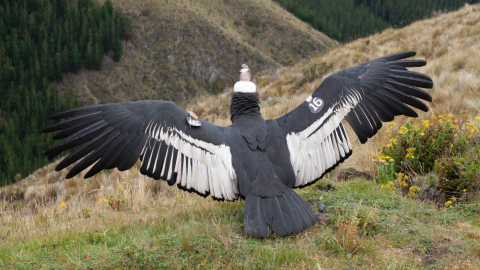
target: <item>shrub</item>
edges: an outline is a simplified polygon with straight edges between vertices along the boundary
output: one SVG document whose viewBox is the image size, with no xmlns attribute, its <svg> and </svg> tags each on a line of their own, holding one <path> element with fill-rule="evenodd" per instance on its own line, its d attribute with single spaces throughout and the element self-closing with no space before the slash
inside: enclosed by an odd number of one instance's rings
<svg viewBox="0 0 480 270">
<path fill-rule="evenodd" d="M 386 190 L 393 191 L 400 191 L 405 195 L 406 195 L 411 198 L 418 198 L 421 188 L 412 184 L 408 176 L 403 173 L 394 173 L 396 178 L 392 181 L 388 181 L 386 184 L 382 185 L 381 184 L 381 188 Z"/>
<path fill-rule="evenodd" d="M 381 174 L 382 170 L 390 172 L 392 168 L 386 169 L 384 167 L 393 166 L 393 170 L 397 173 L 403 172 L 409 175 L 418 174 L 424 174 L 433 171 L 435 165 L 435 161 L 445 157 L 457 156 L 463 154 L 470 147 L 472 139 L 479 138 L 479 125 L 468 120 L 466 115 L 459 118 L 452 114 L 445 113 L 438 116 L 433 115 L 430 119 L 426 120 L 415 119 L 411 118 L 407 123 L 396 130 L 396 125 L 394 122 L 390 123 L 390 128 L 386 131 L 391 133 L 388 144 L 382 148 L 379 154 L 375 157 L 374 162 L 377 174 Z"/>
<path fill-rule="evenodd" d="M 439 188 L 452 195 L 461 194 L 464 192 L 477 192 L 480 188 L 480 176 L 477 175 L 480 171 L 480 146 L 476 146 L 464 156 L 458 157 L 448 157 L 440 159 L 436 162 L 434 168 L 439 177 Z"/>
<path fill-rule="evenodd" d="M 335 234 L 328 236 L 324 238 L 325 247 L 337 254 L 349 257 L 356 254 L 367 252 L 368 247 L 365 244 L 365 236 L 371 236 L 377 233 L 380 222 L 380 218 L 378 215 L 377 208 L 360 205 L 351 210 L 348 210 L 340 215 L 340 217 L 336 222 L 336 230 Z"/>
<path fill-rule="evenodd" d="M 411 176 L 425 175 L 433 171 L 436 178 L 435 185 L 445 194 L 444 198 L 447 207 L 451 206 L 458 198 L 465 202 L 465 194 L 474 193 L 480 190 L 480 178 L 477 174 L 480 169 L 480 145 L 474 146 L 480 140 L 480 126 L 477 122 L 480 118 L 475 116 L 474 121 L 470 121 L 463 110 L 461 117 L 445 113 L 438 116 L 432 116 L 429 120 L 411 119 L 404 125 L 397 129 L 395 122 L 390 122 L 388 131 L 390 134 L 388 144 L 373 158 L 374 170 L 374 175 L 379 183 L 383 183 L 382 188 L 394 191 L 399 190 L 410 198 L 418 198 L 421 191 L 420 187 L 415 186 Z"/>
<path fill-rule="evenodd" d="M 307 82 L 311 82 L 316 79 L 321 77 L 332 70 L 332 65 L 323 63 L 324 64 L 313 63 L 303 69 L 303 74 L 307 81 Z"/>
</svg>

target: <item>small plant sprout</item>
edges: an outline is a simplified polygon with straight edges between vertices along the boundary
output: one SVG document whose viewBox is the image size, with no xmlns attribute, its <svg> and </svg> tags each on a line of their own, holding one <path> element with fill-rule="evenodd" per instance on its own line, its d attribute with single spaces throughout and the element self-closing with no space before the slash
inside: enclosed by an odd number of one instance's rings
<svg viewBox="0 0 480 270">
<path fill-rule="evenodd" d="M 87 207 L 83 207 L 83 213 L 84 217 L 88 217 L 89 215 L 88 216 L 89 210 Z"/>
<path fill-rule="evenodd" d="M 113 210 L 119 211 L 122 210 L 122 207 L 125 203 L 125 198 L 113 195 L 111 195 L 109 199 L 107 204 L 111 207 L 112 211 Z"/>
</svg>

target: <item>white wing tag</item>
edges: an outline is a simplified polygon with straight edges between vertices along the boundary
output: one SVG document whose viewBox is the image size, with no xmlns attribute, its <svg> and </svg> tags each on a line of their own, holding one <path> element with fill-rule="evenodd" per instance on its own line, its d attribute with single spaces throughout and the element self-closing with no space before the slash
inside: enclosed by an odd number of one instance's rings
<svg viewBox="0 0 480 270">
<path fill-rule="evenodd" d="M 186 118 L 188 123 L 190 127 L 194 126 L 198 127 L 201 126 L 201 123 L 195 113 L 188 111 L 189 115 Z"/>
<path fill-rule="evenodd" d="M 306 100 L 307 103 L 308 101 L 310 111 L 313 113 L 317 113 L 320 112 L 324 105 L 324 101 L 321 98 L 309 96 Z"/>
</svg>

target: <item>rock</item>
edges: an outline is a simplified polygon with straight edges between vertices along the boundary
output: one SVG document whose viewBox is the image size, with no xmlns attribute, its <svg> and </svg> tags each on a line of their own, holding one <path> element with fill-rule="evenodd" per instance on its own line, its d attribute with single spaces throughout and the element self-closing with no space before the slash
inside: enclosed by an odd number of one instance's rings
<svg viewBox="0 0 480 270">
<path fill-rule="evenodd" d="M 32 174 L 30 174 L 27 178 L 27 179 L 29 182 L 33 182 L 38 180 L 36 176 Z"/>
<path fill-rule="evenodd" d="M 327 191 L 327 192 L 331 191 L 335 191 L 336 189 L 333 185 L 329 184 L 328 184 L 325 186 L 320 184 L 315 187 L 315 188 L 321 191 Z"/>
<path fill-rule="evenodd" d="M 157 36 L 157 40 L 159 41 L 163 41 L 164 40 L 165 30 L 166 32 L 166 27 L 163 25 L 159 25 L 155 31 Z"/>
<path fill-rule="evenodd" d="M 143 80 L 145 77 L 145 73 L 142 69 L 138 69 L 135 73 L 135 76 L 138 81 L 143 81 Z"/>
<path fill-rule="evenodd" d="M 210 84 L 213 84 L 218 76 L 219 75 L 215 72 L 217 71 L 213 71 L 211 74 L 211 75 L 209 79 Z"/>
<path fill-rule="evenodd" d="M 153 90 L 155 90 L 156 89 L 155 84 L 155 83 L 151 81 L 150 83 L 149 81 L 149 87 Z"/>
<path fill-rule="evenodd" d="M 364 178 L 367 180 L 373 180 L 372 175 L 369 173 L 365 171 L 361 171 L 353 168 L 347 168 L 338 174 L 336 178 L 337 181 L 347 181 L 351 178 Z"/>
<path fill-rule="evenodd" d="M 438 185 L 433 187 L 427 185 L 427 186 L 422 187 L 419 193 L 419 199 L 432 201 L 436 204 L 439 205 L 443 205 L 447 199 L 447 195 L 445 193 Z"/>
<path fill-rule="evenodd" d="M 320 213 L 324 213 L 325 209 L 325 205 L 323 203 L 319 205 L 319 209 Z"/>
<path fill-rule="evenodd" d="M 167 55 L 167 61 L 171 64 L 173 65 L 175 62 L 175 56 L 173 55 Z"/>
<path fill-rule="evenodd" d="M 147 8 L 146 8 L 142 10 L 140 14 L 140 15 L 144 17 L 148 17 L 151 13 L 151 10 Z"/>
</svg>

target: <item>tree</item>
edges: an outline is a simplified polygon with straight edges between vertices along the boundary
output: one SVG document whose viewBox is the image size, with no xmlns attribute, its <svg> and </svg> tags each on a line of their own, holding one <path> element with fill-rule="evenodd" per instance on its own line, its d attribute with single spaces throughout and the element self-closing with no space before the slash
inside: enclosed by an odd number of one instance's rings
<svg viewBox="0 0 480 270">
<path fill-rule="evenodd" d="M 104 13 L 104 19 L 110 19 L 110 18 L 113 13 L 113 6 L 111 0 L 106 0 L 103 6 L 102 7 L 102 13 Z"/>
<path fill-rule="evenodd" d="M 61 81 L 63 78 L 62 58 L 62 54 L 59 52 L 58 52 L 55 57 L 54 70 L 54 80 L 57 81 Z"/>
<path fill-rule="evenodd" d="M 92 38 L 89 38 L 89 41 L 88 41 L 86 50 L 84 56 L 84 61 L 85 67 L 89 69 L 93 69 L 95 66 L 96 56 L 95 51 L 95 47 L 93 43 Z"/>
<path fill-rule="evenodd" d="M 122 52 L 121 39 L 127 36 L 120 32 L 130 31 L 128 21 L 118 10 L 113 14 L 114 8 L 110 0 L 107 0 L 102 7 L 91 0 L 78 0 L 78 5 L 74 5 L 71 0 L 27 0 L 5 1 L 0 0 L 0 98 L 10 101 L 0 103 L 0 179 L 0 185 L 12 182 L 16 173 L 26 175 L 39 166 L 43 166 L 47 161 L 41 152 L 53 144 L 52 136 L 39 136 L 38 129 L 47 125 L 46 116 L 77 105 L 73 95 L 67 91 L 67 98 L 59 99 L 56 94 L 57 89 L 50 88 L 49 83 L 62 80 L 65 71 L 78 72 L 84 63 L 86 68 L 101 69 L 104 55 L 115 48 L 114 56 L 120 60 Z M 120 28 L 114 27 L 117 23 Z"/>
<path fill-rule="evenodd" d="M 122 50 L 123 48 L 122 43 L 120 37 L 116 38 L 114 47 L 113 52 L 114 53 L 113 58 L 114 61 L 117 62 L 119 61 L 122 55 Z"/>
<path fill-rule="evenodd" d="M 103 55 L 104 57 L 103 47 L 100 42 L 96 42 L 95 47 L 95 64 L 94 68 L 97 70 L 101 70 L 103 63 Z"/>
<path fill-rule="evenodd" d="M 68 61 L 70 67 L 70 71 L 74 73 L 76 73 L 80 70 L 82 61 L 82 56 L 78 48 L 78 46 L 76 42 L 73 42 L 73 43 L 70 48 L 69 54 Z"/>
</svg>

